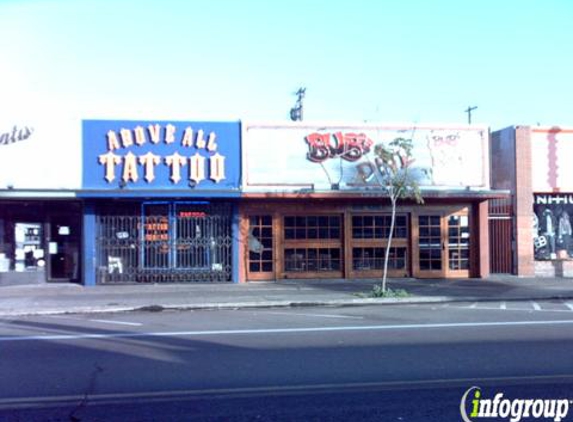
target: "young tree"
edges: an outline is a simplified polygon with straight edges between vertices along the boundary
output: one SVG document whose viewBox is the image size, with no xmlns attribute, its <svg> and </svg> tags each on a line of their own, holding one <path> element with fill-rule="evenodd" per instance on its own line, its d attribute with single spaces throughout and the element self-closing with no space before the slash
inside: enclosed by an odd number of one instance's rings
<svg viewBox="0 0 573 422">
<path fill-rule="evenodd" d="M 413 144 L 412 139 L 408 138 L 397 137 L 387 145 L 381 144 L 376 145 L 374 151 L 376 158 L 376 167 L 381 174 L 381 181 L 384 188 L 387 192 L 391 203 L 391 223 L 387 246 L 385 253 L 382 286 L 382 293 L 385 294 L 387 290 L 386 286 L 389 257 L 394 230 L 397 204 L 400 199 L 413 199 L 419 204 L 424 203 L 419 186 L 409 170 L 414 160 L 412 157 Z"/>
</svg>

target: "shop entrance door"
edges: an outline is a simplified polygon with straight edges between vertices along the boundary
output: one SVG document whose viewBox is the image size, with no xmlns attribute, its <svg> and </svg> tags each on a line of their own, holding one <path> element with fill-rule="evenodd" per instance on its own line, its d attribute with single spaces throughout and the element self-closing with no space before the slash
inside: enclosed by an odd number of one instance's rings
<svg viewBox="0 0 573 422">
<path fill-rule="evenodd" d="M 232 208 L 226 204 L 213 204 L 203 201 L 192 201 L 188 202 L 157 202 L 143 203 L 140 228 L 139 245 L 140 252 L 138 269 L 130 264 L 131 278 L 143 282 L 231 281 L 232 268 L 232 239 L 231 228 Z M 113 259 L 120 264 L 121 274 L 128 266 L 121 254 Z M 109 256 L 108 265 L 112 264 Z"/>
<path fill-rule="evenodd" d="M 413 230 L 416 234 L 413 239 L 414 247 L 413 259 L 414 263 L 413 270 L 415 277 L 424 278 L 469 277 L 470 265 L 470 223 L 467 207 L 460 210 L 431 213 L 425 213 L 414 216 Z"/>
<path fill-rule="evenodd" d="M 47 240 L 48 244 L 48 281 L 61 282 L 75 282 L 79 281 L 80 265 L 80 245 L 81 237 L 80 228 L 81 226 L 78 217 L 67 215 L 51 217 L 49 221 L 49 236 Z"/>
</svg>

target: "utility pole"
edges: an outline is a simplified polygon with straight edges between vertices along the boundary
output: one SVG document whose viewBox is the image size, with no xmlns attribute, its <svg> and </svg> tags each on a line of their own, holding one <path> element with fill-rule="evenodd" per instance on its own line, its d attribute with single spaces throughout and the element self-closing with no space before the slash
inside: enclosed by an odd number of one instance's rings
<svg viewBox="0 0 573 422">
<path fill-rule="evenodd" d="M 295 95 L 297 95 L 297 100 L 294 107 L 290 109 L 290 117 L 292 121 L 302 121 L 303 119 L 303 105 L 302 100 L 303 100 L 305 96 L 306 88 L 302 87 L 301 87 L 296 91 Z"/>
<path fill-rule="evenodd" d="M 477 106 L 473 106 L 473 107 L 468 106 L 468 107 L 465 111 L 468 115 L 468 124 L 471 124 L 472 122 L 471 115 L 472 111 L 477 109 L 478 108 Z"/>
</svg>

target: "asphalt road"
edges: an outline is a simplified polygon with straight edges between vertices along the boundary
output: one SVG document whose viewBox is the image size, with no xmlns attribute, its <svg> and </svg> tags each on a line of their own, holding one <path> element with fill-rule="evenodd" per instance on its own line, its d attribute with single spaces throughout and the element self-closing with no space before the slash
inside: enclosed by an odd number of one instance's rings
<svg viewBox="0 0 573 422">
<path fill-rule="evenodd" d="M 460 421 L 460 400 L 469 387 L 479 386 L 485 398 L 501 392 L 508 398 L 573 398 L 573 306 L 565 302 L 501 302 L 436 305 L 285 309 L 73 315 L 0 320 L 0 421 L 227 421 Z"/>
</svg>

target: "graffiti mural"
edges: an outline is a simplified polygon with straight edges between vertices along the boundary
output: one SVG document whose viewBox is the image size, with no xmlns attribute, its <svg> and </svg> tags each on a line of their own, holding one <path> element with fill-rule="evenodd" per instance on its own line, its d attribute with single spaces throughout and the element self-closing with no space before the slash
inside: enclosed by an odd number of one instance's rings
<svg viewBox="0 0 573 422">
<path fill-rule="evenodd" d="M 533 216 L 534 238 L 534 254 L 536 260 L 572 259 L 573 255 L 572 228 L 571 218 L 573 215 L 573 194 L 536 194 L 534 197 L 534 212 Z"/>
<path fill-rule="evenodd" d="M 322 133 L 314 132 L 305 137 L 309 147 L 309 151 L 307 154 L 308 159 L 313 162 L 322 162 L 329 158 L 339 157 L 347 161 L 354 162 L 358 160 L 365 154 L 369 152 L 374 142 L 363 133 L 345 133 L 341 132 L 329 133 Z"/>
<path fill-rule="evenodd" d="M 464 147 L 467 148 L 467 143 L 464 142 L 458 131 L 431 130 L 426 136 L 429 151 L 431 156 L 432 180 L 434 185 L 442 185 L 450 183 L 452 179 L 451 174 L 464 174 L 464 162 L 465 154 Z"/>
<path fill-rule="evenodd" d="M 351 125 L 345 126 L 291 125 L 285 126 L 244 123 L 242 144 L 245 160 L 243 168 L 243 191 L 295 191 L 299 189 L 311 188 L 317 191 L 342 190 L 364 191 L 379 190 L 384 186 L 384 175 L 375 152 L 376 145 L 389 143 L 398 138 L 410 138 L 413 144 L 410 174 L 420 186 L 430 188 L 489 188 L 488 149 L 489 133 L 486 127 L 474 126 L 427 126 L 417 127 L 399 126 Z"/>
</svg>

